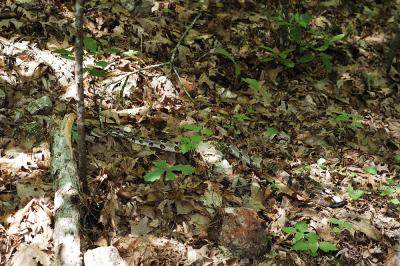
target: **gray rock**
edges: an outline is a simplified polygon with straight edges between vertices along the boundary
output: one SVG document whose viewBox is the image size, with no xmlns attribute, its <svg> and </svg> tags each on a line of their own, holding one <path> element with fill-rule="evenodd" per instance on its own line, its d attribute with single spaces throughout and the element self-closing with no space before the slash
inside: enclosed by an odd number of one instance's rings
<svg viewBox="0 0 400 266">
<path fill-rule="evenodd" d="M 126 266 L 127 264 L 120 256 L 117 249 L 116 248 L 112 246 L 107 246 L 109 247 L 100 247 L 86 251 L 84 255 L 84 265 L 87 266 L 96 266 L 100 265 L 105 266 Z"/>
<path fill-rule="evenodd" d="M 4 90 L 0 89 L 0 108 L 1 108 L 5 107 L 6 101 L 6 94 Z"/>
<path fill-rule="evenodd" d="M 35 100 L 28 105 L 27 110 L 31 115 L 40 114 L 38 113 L 44 114 L 48 112 L 52 109 L 53 105 L 52 101 L 51 101 L 50 97 L 46 96 L 44 96 L 40 98 Z"/>
</svg>

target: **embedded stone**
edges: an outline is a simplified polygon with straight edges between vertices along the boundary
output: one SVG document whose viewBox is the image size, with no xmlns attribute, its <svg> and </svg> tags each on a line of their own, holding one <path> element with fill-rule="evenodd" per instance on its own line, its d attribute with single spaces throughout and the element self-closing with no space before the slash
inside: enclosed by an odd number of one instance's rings
<svg viewBox="0 0 400 266">
<path fill-rule="evenodd" d="M 0 108 L 1 108 L 5 107 L 6 101 L 6 94 L 4 90 L 0 89 Z"/>
</svg>

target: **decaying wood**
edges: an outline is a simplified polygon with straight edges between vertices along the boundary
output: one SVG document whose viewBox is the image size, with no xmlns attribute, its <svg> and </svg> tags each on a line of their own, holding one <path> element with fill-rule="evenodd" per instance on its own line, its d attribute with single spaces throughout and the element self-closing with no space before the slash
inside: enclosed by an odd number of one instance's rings
<svg viewBox="0 0 400 266">
<path fill-rule="evenodd" d="M 55 212 L 54 247 L 56 261 L 56 265 L 81 265 L 79 227 L 80 219 L 79 208 L 80 194 L 79 196 L 80 186 L 78 176 L 77 166 L 73 156 L 71 144 L 71 127 L 76 117 L 75 114 L 69 114 L 61 121 L 55 118 L 52 134 L 52 149 L 51 172 L 55 182 L 55 191 L 54 206 Z"/>
</svg>

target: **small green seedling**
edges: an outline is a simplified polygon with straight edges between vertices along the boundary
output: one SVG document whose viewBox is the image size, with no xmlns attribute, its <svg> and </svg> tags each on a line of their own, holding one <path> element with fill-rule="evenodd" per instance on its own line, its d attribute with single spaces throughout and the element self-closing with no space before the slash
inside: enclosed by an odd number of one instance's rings
<svg viewBox="0 0 400 266">
<path fill-rule="evenodd" d="M 365 167 L 364 170 L 365 172 L 370 174 L 375 175 L 377 174 L 377 167 L 372 165 Z"/>
<path fill-rule="evenodd" d="M 388 178 L 386 179 L 387 185 L 383 185 L 379 188 L 380 192 L 380 196 L 390 196 L 391 198 L 388 202 L 391 204 L 396 205 L 400 205 L 400 201 L 399 201 L 398 197 L 400 194 L 400 184 L 395 182 L 393 178 Z"/>
<path fill-rule="evenodd" d="M 363 190 L 354 190 L 352 186 L 350 184 L 347 188 L 347 192 L 349 196 L 352 200 L 357 200 L 361 198 L 366 194 L 370 194 L 371 193 Z"/>
<path fill-rule="evenodd" d="M 330 242 L 319 241 L 319 236 L 315 233 L 309 231 L 308 226 L 304 221 L 295 223 L 297 224 L 293 227 L 285 227 L 281 230 L 285 233 L 293 235 L 293 244 L 292 249 L 298 251 L 302 251 L 312 256 L 316 256 L 318 249 L 322 250 L 324 252 L 336 251 L 337 249 L 335 244 Z"/>
<path fill-rule="evenodd" d="M 239 136 L 241 133 L 240 129 L 239 129 L 232 125 L 228 124 L 224 124 L 223 127 L 224 128 L 229 130 L 232 131 L 235 136 Z"/>
<path fill-rule="evenodd" d="M 267 62 L 273 60 L 275 60 L 289 68 L 291 68 L 295 67 L 295 62 L 290 59 L 292 52 L 293 54 L 294 49 L 286 49 L 283 51 L 279 51 L 276 47 L 275 49 L 267 46 L 261 46 L 261 48 L 267 51 L 272 55 L 269 57 L 262 58 L 263 63 L 264 62 Z"/>
<path fill-rule="evenodd" d="M 258 80 L 249 78 L 242 78 L 242 81 L 249 85 L 249 86 L 255 93 L 259 93 L 261 89 L 262 86 L 261 85 Z"/>
<path fill-rule="evenodd" d="M 312 17 L 310 13 L 295 13 L 293 14 L 289 14 L 289 17 L 277 16 L 273 18 L 278 25 L 289 33 L 288 38 L 289 43 L 288 47 L 295 47 L 295 49 L 287 49 L 280 51 L 277 49 L 266 46 L 262 46 L 261 48 L 268 51 L 271 55 L 269 57 L 260 59 L 263 61 L 269 61 L 274 59 L 283 65 L 289 68 L 293 68 L 297 64 L 304 64 L 312 62 L 316 58 L 318 57 L 325 69 L 329 72 L 332 70 L 332 56 L 326 53 L 327 50 L 340 40 L 342 40 L 345 36 L 344 34 L 340 34 L 333 36 L 329 36 L 326 32 L 317 31 L 311 27 Z M 319 45 L 321 39 L 323 39 L 323 44 Z"/>
<path fill-rule="evenodd" d="M 194 135 L 190 136 L 181 136 L 180 139 L 180 150 L 182 154 L 186 154 L 187 152 L 195 150 L 201 142 L 204 136 L 205 137 L 209 137 L 213 135 L 213 131 L 206 127 L 201 126 L 194 124 L 186 124 L 182 127 L 186 130 L 194 132 Z"/>
<path fill-rule="evenodd" d="M 352 228 L 352 224 L 343 220 L 342 220 L 335 218 L 331 218 L 327 221 L 333 226 L 333 229 L 334 233 L 338 234 L 343 231 Z"/>
<path fill-rule="evenodd" d="M 397 153 L 394 157 L 394 159 L 396 163 L 400 163 L 400 152 L 398 155 Z"/>
<path fill-rule="evenodd" d="M 234 116 L 234 118 L 241 122 L 244 122 L 250 120 L 250 117 L 246 115 L 248 114 L 243 113 L 236 113 Z"/>
<path fill-rule="evenodd" d="M 263 135 L 269 138 L 272 139 L 279 134 L 279 130 L 273 127 L 267 127 L 263 134 L 265 134 Z"/>
<path fill-rule="evenodd" d="M 180 172 L 184 175 L 190 175 L 194 173 L 196 169 L 189 165 L 183 165 L 181 164 L 173 166 L 168 165 L 165 160 L 160 160 L 162 161 L 157 161 L 153 163 L 154 165 L 157 169 L 153 171 L 148 173 L 144 176 L 144 180 L 147 182 L 154 182 L 160 180 L 165 174 L 165 180 L 167 181 L 171 181 L 176 179 L 176 174 L 173 172 Z"/>
<path fill-rule="evenodd" d="M 351 123 L 352 126 L 356 128 L 362 128 L 364 127 L 362 123 L 363 119 L 362 117 L 357 115 L 351 114 L 344 112 L 343 112 L 338 115 L 335 117 L 336 122 L 343 123 Z"/>
<path fill-rule="evenodd" d="M 234 66 L 235 76 L 235 78 L 238 78 L 240 76 L 241 72 L 240 66 L 237 63 L 234 58 L 232 54 L 225 49 L 221 47 L 217 47 L 219 48 L 214 48 L 212 52 L 215 54 L 221 55 L 232 62 Z"/>
</svg>

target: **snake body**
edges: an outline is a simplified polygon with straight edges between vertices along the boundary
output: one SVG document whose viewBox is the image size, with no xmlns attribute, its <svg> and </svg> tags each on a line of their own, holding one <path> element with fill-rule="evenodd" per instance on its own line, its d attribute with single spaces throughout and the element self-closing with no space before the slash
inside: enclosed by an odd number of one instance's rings
<svg viewBox="0 0 400 266">
<path fill-rule="evenodd" d="M 141 138 L 137 137 L 130 133 L 119 130 L 114 129 L 110 129 L 105 132 L 114 137 L 123 138 L 129 141 L 138 145 L 145 146 L 151 148 L 155 148 L 166 151 L 173 152 L 179 152 L 180 148 L 179 143 L 160 140 L 154 140 Z M 228 144 L 227 147 L 230 153 L 235 157 L 245 162 L 248 166 L 257 168 L 261 168 L 261 164 L 262 158 L 255 156 L 250 156 L 245 151 L 241 150 L 232 144 Z"/>
</svg>

